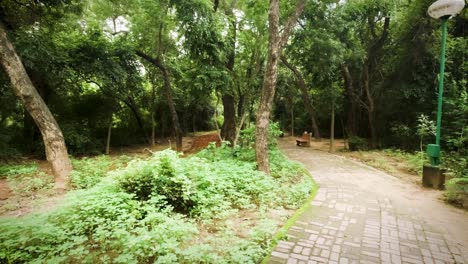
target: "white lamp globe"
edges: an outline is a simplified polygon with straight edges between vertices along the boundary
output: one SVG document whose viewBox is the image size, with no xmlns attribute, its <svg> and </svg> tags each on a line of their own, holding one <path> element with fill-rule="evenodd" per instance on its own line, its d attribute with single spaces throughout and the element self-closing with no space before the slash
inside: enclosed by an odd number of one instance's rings
<svg viewBox="0 0 468 264">
<path fill-rule="evenodd" d="M 454 16 L 460 13 L 463 9 L 465 5 L 465 1 L 463 0 L 439 0 L 435 2 L 428 8 L 428 14 L 433 18 L 438 19 L 446 17 Z"/>
</svg>

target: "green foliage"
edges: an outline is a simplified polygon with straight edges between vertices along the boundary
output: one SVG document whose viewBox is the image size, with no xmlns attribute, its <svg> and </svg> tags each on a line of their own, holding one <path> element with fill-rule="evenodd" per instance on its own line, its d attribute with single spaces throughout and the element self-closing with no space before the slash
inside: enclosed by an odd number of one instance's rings
<svg viewBox="0 0 468 264">
<path fill-rule="evenodd" d="M 466 201 L 468 194 L 468 177 L 464 177 L 451 179 L 446 184 L 446 190 L 445 197 L 448 202 L 455 204 L 459 206 L 466 206 Z"/>
<path fill-rule="evenodd" d="M 13 176 L 24 174 L 32 174 L 37 172 L 38 168 L 36 164 L 35 163 L 32 163 L 28 164 L 16 164 L 14 165 L 0 164 L 0 177 Z"/>
<path fill-rule="evenodd" d="M 248 148 L 253 147 L 253 146 L 255 142 L 255 127 L 253 126 L 248 128 L 241 131 L 239 142 L 242 147 L 244 147 Z M 276 139 L 283 133 L 280 128 L 279 123 L 275 122 L 270 122 L 268 129 L 268 148 L 271 149 L 277 146 L 277 142 Z"/>
<path fill-rule="evenodd" d="M 163 200 L 165 205 L 170 205 L 175 211 L 179 212 L 188 213 L 194 206 L 191 194 L 191 190 L 193 185 L 190 179 L 183 173 L 176 173 L 174 165 L 181 165 L 176 153 L 167 151 L 160 154 L 156 154 L 150 162 L 146 161 L 134 162 L 130 163 L 127 169 L 118 173 L 119 185 L 125 191 L 136 196 L 139 200 L 146 201 L 152 199 Z"/>
<path fill-rule="evenodd" d="M 458 178 L 468 178 L 468 157 L 466 154 L 455 152 L 450 152 L 448 153 L 443 153 L 443 167 L 447 170 L 447 174 L 453 177 Z"/>
<path fill-rule="evenodd" d="M 429 136 L 431 135 L 435 135 L 436 130 L 436 126 L 434 121 L 433 120 L 429 120 L 428 116 L 421 114 L 422 115 L 418 116 L 417 123 L 417 134 L 421 137 Z"/>
<path fill-rule="evenodd" d="M 1 235 L 1 242 L 0 259 L 12 262 L 26 262 L 36 260 L 52 262 L 82 262 L 87 263 L 102 262 L 129 263 L 137 263 L 146 262 L 159 257 L 173 256 L 182 240 L 187 239 L 196 232 L 196 227 L 188 221 L 177 215 L 171 215 L 166 211 L 157 211 L 153 207 L 142 205 L 133 199 L 132 195 L 121 192 L 117 188 L 103 184 L 89 190 L 76 192 L 73 196 L 68 198 L 68 204 L 50 215 L 32 217 L 18 221 L 4 220 L 0 223 Z"/>
<path fill-rule="evenodd" d="M 224 144 L 220 149 L 212 146 L 191 157 L 181 159 L 178 154 L 170 150 L 157 153 L 148 159 L 131 161 L 127 167 L 112 171 L 103 177 L 106 171 L 115 166 L 121 166 L 123 158 L 116 161 L 104 156 L 73 161 L 76 171 L 72 174 L 76 188 L 89 188 L 70 192 L 64 204 L 53 212 L 30 216 L 20 219 L 5 219 L 0 221 L 0 262 L 37 262 L 126 263 L 195 263 L 257 263 L 266 252 L 272 236 L 276 229 L 276 224 L 266 220 L 259 212 L 283 207 L 296 208 L 307 198 L 312 188 L 312 182 L 300 165 L 291 163 L 276 149 L 271 150 L 272 176 L 257 171 L 254 160 L 241 160 L 250 149 L 233 149 Z M 258 223 L 246 236 L 238 237 L 235 232 L 235 224 L 229 219 L 236 219 L 240 210 L 259 213 Z M 201 233 L 200 226 L 206 226 L 216 231 Z"/>
<path fill-rule="evenodd" d="M 360 137 L 354 136 L 353 136 L 348 139 L 349 151 L 367 150 L 368 148 L 368 141 L 365 139 Z"/>
<path fill-rule="evenodd" d="M 65 142 L 71 154 L 75 155 L 82 154 L 98 154 L 100 153 L 99 149 L 103 149 L 102 144 L 91 136 L 89 129 L 85 126 L 79 126 L 68 124 L 63 126 L 62 127 L 63 133 L 65 138 Z"/>
<path fill-rule="evenodd" d="M 72 159 L 72 164 L 74 169 L 70 175 L 70 184 L 72 188 L 77 189 L 86 189 L 92 187 L 102 180 L 109 170 L 117 169 L 123 167 L 131 158 L 127 156 L 120 156 L 116 158 L 112 158 L 108 156 L 100 155 L 102 156 L 91 157 L 93 158 Z"/>
<path fill-rule="evenodd" d="M 53 187 L 54 180 L 53 176 L 47 174 L 39 171 L 37 165 L 33 163 L 29 164 L 9 165 L 0 165 L 0 177 L 6 177 L 9 185 L 15 194 L 22 196 L 30 196 L 34 193 L 40 190 L 47 190 Z"/>
<path fill-rule="evenodd" d="M 43 172 L 37 173 L 29 173 L 18 175 L 13 175 L 8 177 L 7 180 L 9 185 L 15 193 L 21 196 L 30 196 L 34 193 L 38 191 L 51 190 L 54 185 L 54 177 Z"/>
</svg>

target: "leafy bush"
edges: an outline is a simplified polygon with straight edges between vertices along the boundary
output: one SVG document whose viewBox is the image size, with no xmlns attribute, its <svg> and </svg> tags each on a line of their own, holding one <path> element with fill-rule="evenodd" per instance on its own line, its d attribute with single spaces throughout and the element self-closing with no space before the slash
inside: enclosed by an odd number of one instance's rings
<svg viewBox="0 0 468 264">
<path fill-rule="evenodd" d="M 192 182 L 182 173 L 176 173 L 173 162 L 180 166 L 176 152 L 166 151 L 157 154 L 153 157 L 152 162 L 144 161 L 137 162 L 130 164 L 128 169 L 119 174 L 119 184 L 123 190 L 134 195 L 140 200 L 146 201 L 153 197 L 158 197 L 166 202 L 173 207 L 176 211 L 186 213 L 190 211 L 193 207 L 193 201 L 191 196 Z"/>
<path fill-rule="evenodd" d="M 355 136 L 353 136 L 348 139 L 349 148 L 351 152 L 352 151 L 367 150 L 368 148 L 368 143 L 366 139 Z"/>
</svg>

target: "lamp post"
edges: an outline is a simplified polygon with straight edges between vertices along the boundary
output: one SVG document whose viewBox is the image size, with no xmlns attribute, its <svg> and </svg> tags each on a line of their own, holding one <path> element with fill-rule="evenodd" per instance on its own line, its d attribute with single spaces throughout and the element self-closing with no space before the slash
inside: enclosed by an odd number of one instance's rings
<svg viewBox="0 0 468 264">
<path fill-rule="evenodd" d="M 435 19 L 440 19 L 442 22 L 442 43 L 440 61 L 440 70 L 439 81 L 438 100 L 437 119 L 436 136 L 436 140 L 435 144 L 429 144 L 427 147 L 427 151 L 432 166 L 436 167 L 440 165 L 440 140 L 441 124 L 442 112 L 443 90 L 444 81 L 445 61 L 446 38 L 447 32 L 447 23 L 449 18 L 458 14 L 461 12 L 465 5 L 465 0 L 438 0 L 431 5 L 428 9 L 428 15 Z"/>
<path fill-rule="evenodd" d="M 428 14 L 433 18 L 442 20 L 442 42 L 440 62 L 440 68 L 438 98 L 437 120 L 436 135 L 436 140 L 435 144 L 428 144 L 427 149 L 427 153 L 430 159 L 430 166 L 423 165 L 423 185 L 427 187 L 443 188 L 445 183 L 445 176 L 443 172 L 439 167 L 440 163 L 440 144 L 441 124 L 442 112 L 443 90 L 444 81 L 445 61 L 445 54 L 448 18 L 459 14 L 465 5 L 465 0 L 438 0 L 431 5 L 428 9 Z"/>
</svg>

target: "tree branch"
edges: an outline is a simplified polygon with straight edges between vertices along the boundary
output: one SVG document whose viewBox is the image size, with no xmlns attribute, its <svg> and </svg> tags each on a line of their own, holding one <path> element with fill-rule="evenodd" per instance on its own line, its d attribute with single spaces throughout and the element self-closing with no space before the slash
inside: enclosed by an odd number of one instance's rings
<svg viewBox="0 0 468 264">
<path fill-rule="evenodd" d="M 288 18 L 288 19 L 285 25 L 279 41 L 280 41 L 280 48 L 284 46 L 286 43 L 289 37 L 291 31 L 299 17 L 303 11 L 305 3 L 305 0 L 298 0 L 294 11 Z"/>
</svg>

